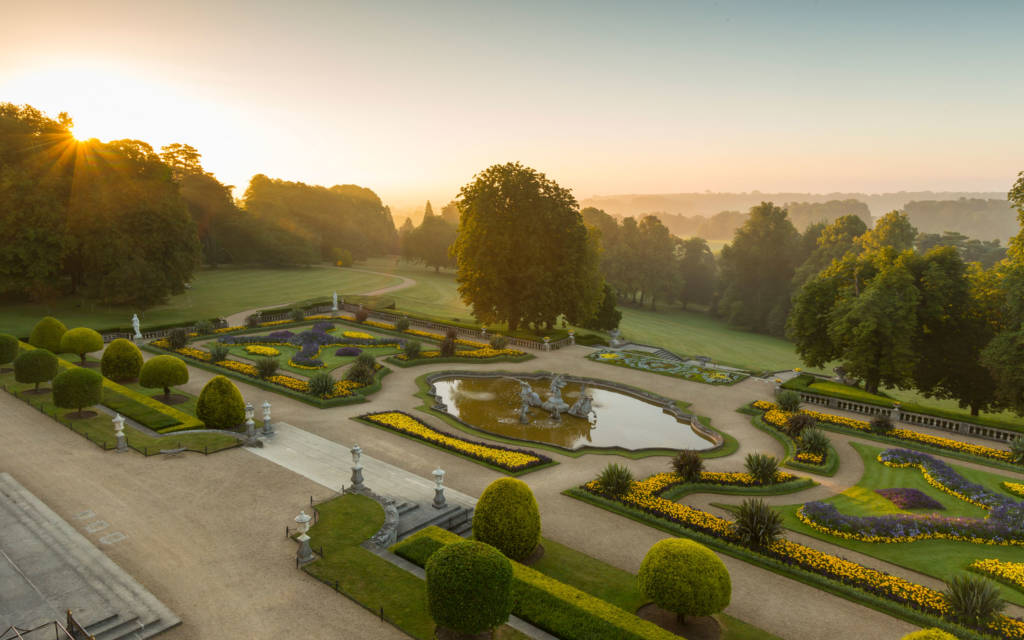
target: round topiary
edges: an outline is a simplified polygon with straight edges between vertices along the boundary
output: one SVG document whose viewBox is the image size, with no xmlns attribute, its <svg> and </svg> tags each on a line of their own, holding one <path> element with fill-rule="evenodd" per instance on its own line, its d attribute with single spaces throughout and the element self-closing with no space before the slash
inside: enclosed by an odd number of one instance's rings
<svg viewBox="0 0 1024 640">
<path fill-rule="evenodd" d="M 102 375 L 91 369 L 75 367 L 59 373 L 53 380 L 53 400 L 55 405 L 62 408 L 75 409 L 80 415 L 84 408 L 100 403 L 102 398 Z"/>
<path fill-rule="evenodd" d="M 60 343 L 60 353 L 73 353 L 79 356 L 83 367 L 85 364 L 85 354 L 102 350 L 104 343 L 101 334 L 90 328 L 84 327 L 78 327 L 66 331 L 61 338 Z"/>
<path fill-rule="evenodd" d="M 40 320 L 35 326 L 30 334 L 29 343 L 36 347 L 48 350 L 52 353 L 60 353 L 61 339 L 63 335 L 67 330 L 64 324 L 54 317 L 47 316 Z"/>
<path fill-rule="evenodd" d="M 187 383 L 189 378 L 188 370 L 184 361 L 177 357 L 169 355 L 159 355 L 150 359 L 143 364 L 140 372 L 139 379 L 141 386 L 148 388 L 163 388 L 165 399 L 170 397 L 170 387 Z"/>
<path fill-rule="evenodd" d="M 19 341 L 15 336 L 7 334 L 0 334 L 0 365 L 11 363 L 17 356 L 19 352 Z M 0 366 L 0 371 L 6 371 L 8 370 Z"/>
<path fill-rule="evenodd" d="M 122 338 L 118 338 L 111 342 L 104 351 L 101 358 L 101 371 L 104 376 L 115 381 L 126 381 L 138 378 L 143 364 L 143 357 L 141 351 L 132 341 Z"/>
<path fill-rule="evenodd" d="M 657 542 L 647 553 L 641 565 L 637 578 L 640 591 L 649 597 L 662 608 L 676 613 L 681 621 L 687 616 L 707 616 L 721 611 L 729 604 L 731 595 L 731 581 L 728 571 L 720 558 L 709 549 L 694 541 L 678 538 L 670 538 Z"/>
<path fill-rule="evenodd" d="M 957 640 L 955 636 L 947 632 L 937 628 L 930 628 L 926 629 L 922 629 L 903 636 L 900 640 Z"/>
<path fill-rule="evenodd" d="M 494 481 L 485 490 L 478 501 L 473 518 L 473 534 L 475 539 L 493 546 L 513 560 L 523 560 L 533 553 L 540 541 L 541 525 L 537 503 L 528 485 L 521 480 L 506 477 Z"/>
<path fill-rule="evenodd" d="M 477 634 L 499 626 L 507 621 L 512 609 L 511 585 L 513 573 L 510 561 L 492 546 L 476 541 L 463 541 L 446 545 L 432 555 L 425 566 L 429 612 L 436 624 L 463 634 Z"/>
<path fill-rule="evenodd" d="M 196 407 L 196 416 L 205 423 L 207 427 L 215 429 L 234 429 L 245 420 L 245 402 L 238 388 L 226 377 L 222 375 L 217 375 L 206 384 L 199 395 Z"/>
<path fill-rule="evenodd" d="M 58 359 L 53 353 L 45 349 L 40 348 L 26 351 L 15 358 L 14 363 L 15 380 L 20 383 L 35 383 L 35 391 L 39 391 L 39 383 L 52 380 L 57 373 Z"/>
</svg>

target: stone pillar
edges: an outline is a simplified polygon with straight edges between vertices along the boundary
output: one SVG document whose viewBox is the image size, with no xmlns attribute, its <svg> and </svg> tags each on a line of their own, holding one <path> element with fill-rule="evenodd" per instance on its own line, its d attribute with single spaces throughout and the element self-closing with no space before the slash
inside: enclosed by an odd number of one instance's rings
<svg viewBox="0 0 1024 640">
<path fill-rule="evenodd" d="M 446 506 L 446 500 L 444 493 L 443 480 L 445 476 L 445 472 L 439 468 L 432 472 L 435 482 L 435 495 L 432 504 L 433 507 L 439 509 Z"/>
<path fill-rule="evenodd" d="M 247 402 L 245 407 L 246 425 L 246 434 L 249 439 L 255 438 L 255 436 L 254 408 L 251 402 Z"/>
<path fill-rule="evenodd" d="M 351 450 L 353 461 L 350 490 L 357 491 L 364 489 L 364 481 L 362 473 L 363 468 L 359 461 L 361 456 L 361 449 L 357 443 Z"/>
<path fill-rule="evenodd" d="M 309 543 L 310 538 L 307 534 L 309 523 L 312 518 L 301 510 L 300 513 L 295 519 L 300 533 L 296 539 L 300 544 L 297 554 L 297 558 L 299 565 L 304 564 L 313 560 L 314 556 Z"/>
<path fill-rule="evenodd" d="M 114 427 L 116 439 L 116 450 L 119 452 L 123 452 L 127 450 L 126 438 L 124 434 L 124 426 L 125 418 L 117 412 L 115 416 L 112 420 Z"/>
<path fill-rule="evenodd" d="M 575 335 L 574 330 L 569 330 L 568 335 L 570 341 L 570 345 L 575 345 Z"/>
<path fill-rule="evenodd" d="M 265 436 L 272 436 L 274 433 L 271 421 L 271 404 L 269 401 L 265 401 L 262 405 L 263 413 L 263 427 L 262 434 Z"/>
</svg>

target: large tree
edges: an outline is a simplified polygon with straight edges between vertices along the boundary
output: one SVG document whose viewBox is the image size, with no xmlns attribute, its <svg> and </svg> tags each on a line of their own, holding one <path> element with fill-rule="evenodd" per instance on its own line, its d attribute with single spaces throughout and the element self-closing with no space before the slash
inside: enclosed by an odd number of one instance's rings
<svg viewBox="0 0 1024 640">
<path fill-rule="evenodd" d="M 638 226 L 640 244 L 639 248 L 641 260 L 637 260 L 642 294 L 642 300 L 649 300 L 652 310 L 656 309 L 657 299 L 671 299 L 676 292 L 678 272 L 675 266 L 674 240 L 668 230 L 656 216 L 648 215 L 643 218 Z"/>
<path fill-rule="evenodd" d="M 678 242 L 676 252 L 678 256 L 679 284 L 679 297 L 685 310 L 690 303 L 703 304 L 709 304 L 713 301 L 716 283 L 716 267 L 715 258 L 706 240 L 698 237 L 692 237 Z"/>
<path fill-rule="evenodd" d="M 416 228 L 400 233 L 402 255 L 405 259 L 415 262 L 420 262 L 428 267 L 432 267 L 437 271 L 443 267 L 455 267 L 455 261 L 450 252 L 450 248 L 455 240 L 458 227 L 445 220 L 442 216 L 433 214 L 428 200 L 421 224 Z"/>
<path fill-rule="evenodd" d="M 860 244 L 864 250 L 871 251 L 887 247 L 891 248 L 898 252 L 914 249 L 914 243 L 918 234 L 916 229 L 911 223 L 907 215 L 901 211 L 892 211 L 881 218 L 875 223 L 874 227 L 860 237 Z"/>
<path fill-rule="evenodd" d="M 560 314 L 577 324 L 592 317 L 603 294 L 596 235 L 588 234 L 572 194 L 541 173 L 516 162 L 488 167 L 460 190 L 458 203 L 460 223 L 453 253 L 457 260 L 459 291 L 464 301 L 472 307 L 475 317 L 486 323 L 507 323 L 511 331 L 524 323 L 543 326 L 552 325 Z"/>
<path fill-rule="evenodd" d="M 736 232 L 732 243 L 723 247 L 719 261 L 721 294 L 718 310 L 730 323 L 761 332 L 782 334 L 789 306 L 790 284 L 798 258 L 799 234 L 787 218 L 787 212 L 767 201 L 751 209 L 749 218 Z"/>
</svg>

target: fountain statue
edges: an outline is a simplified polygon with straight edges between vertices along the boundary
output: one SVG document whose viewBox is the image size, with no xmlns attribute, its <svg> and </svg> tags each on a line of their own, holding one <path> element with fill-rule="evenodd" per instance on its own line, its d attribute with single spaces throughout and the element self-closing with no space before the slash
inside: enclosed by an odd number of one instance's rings
<svg viewBox="0 0 1024 640">
<path fill-rule="evenodd" d="M 562 375 L 558 374 L 553 377 L 549 387 L 548 399 L 542 401 L 539 396 L 526 381 L 514 378 L 521 386 L 520 395 L 521 404 L 520 409 L 520 423 L 525 424 L 529 422 L 528 416 L 530 407 L 538 407 L 551 413 L 552 420 L 560 420 L 561 414 L 571 407 L 562 399 L 562 389 L 567 385 Z"/>
<path fill-rule="evenodd" d="M 576 401 L 568 411 L 568 414 L 579 418 L 588 419 L 592 409 L 593 398 L 587 392 L 586 384 L 582 384 L 579 396 Z"/>
</svg>

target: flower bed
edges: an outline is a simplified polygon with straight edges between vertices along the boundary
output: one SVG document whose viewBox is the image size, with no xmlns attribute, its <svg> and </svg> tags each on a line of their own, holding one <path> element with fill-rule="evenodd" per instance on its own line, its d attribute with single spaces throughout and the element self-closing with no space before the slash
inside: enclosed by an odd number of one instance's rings
<svg viewBox="0 0 1024 640">
<path fill-rule="evenodd" d="M 930 435 L 902 428 L 895 428 L 883 437 L 895 440 L 922 444 L 937 448 L 1007 463 L 1013 463 L 1013 457 L 1010 451 L 986 446 L 967 443 L 943 437 Z M 811 416 L 820 422 L 831 424 L 861 432 L 871 432 L 869 422 L 821 412 L 803 409 L 799 412 Z M 792 414 L 781 410 L 776 403 L 764 401 L 754 401 L 753 407 L 763 412 L 764 422 L 777 427 L 783 426 Z"/>
<path fill-rule="evenodd" d="M 825 462 L 825 456 L 805 451 L 801 451 L 794 456 L 794 460 L 804 464 L 816 466 L 823 466 Z"/>
<path fill-rule="evenodd" d="M 926 494 L 917 489 L 907 488 L 891 488 L 889 489 L 876 489 L 875 492 L 893 503 L 897 508 L 905 510 L 916 509 L 923 509 L 944 510 L 943 505 Z"/>
<path fill-rule="evenodd" d="M 341 334 L 346 338 L 357 339 L 361 339 L 366 340 L 375 338 L 372 335 L 364 332 L 354 331 L 345 331 Z"/>
<path fill-rule="evenodd" d="M 525 352 L 515 349 L 497 349 L 487 346 L 479 349 L 458 351 L 452 356 L 441 356 L 440 351 L 424 351 L 420 353 L 418 357 L 411 360 L 404 353 L 393 356 L 393 358 L 406 362 L 422 359 L 428 359 L 444 357 L 452 358 L 481 359 L 486 359 L 502 357 L 520 357 L 526 355 Z"/>
<path fill-rule="evenodd" d="M 644 353 L 603 350 L 589 354 L 586 358 L 599 362 L 667 375 L 697 382 L 716 385 L 729 385 L 734 384 L 748 377 L 745 373 L 719 370 L 667 359 Z"/>
<path fill-rule="evenodd" d="M 359 419 L 430 443 L 445 449 L 511 472 L 518 472 L 553 462 L 549 457 L 528 450 L 506 447 L 474 441 L 440 431 L 405 413 L 397 411 L 364 414 Z"/>
<path fill-rule="evenodd" d="M 973 562 L 968 568 L 978 572 L 992 576 L 1000 581 L 1020 589 L 1024 590 L 1024 563 L 1008 562 L 1001 561 L 997 559 L 984 559 Z"/>
<path fill-rule="evenodd" d="M 257 345 L 248 345 L 243 348 L 248 354 L 263 356 L 269 356 L 271 357 L 281 355 L 279 350 L 269 346 Z"/>
<path fill-rule="evenodd" d="M 1007 482 L 1003 482 L 1002 485 L 1005 489 L 1011 493 L 1024 497 L 1024 484 L 1019 483 Z"/>
<path fill-rule="evenodd" d="M 760 552 L 737 546 L 731 522 L 707 512 L 664 499 L 659 494 L 672 485 L 663 478 L 674 474 L 659 474 L 633 484 L 629 493 L 619 497 L 603 494 L 594 480 L 579 488 L 582 492 L 648 515 L 709 537 L 712 544 L 740 556 L 759 557 L 836 582 L 866 594 L 884 599 L 940 619 L 946 616 L 949 611 L 945 598 L 940 592 L 899 577 L 866 567 L 858 563 L 787 540 L 778 540 Z M 1014 640 L 1024 640 L 1024 621 L 999 614 L 984 630 L 989 635 Z"/>
</svg>

